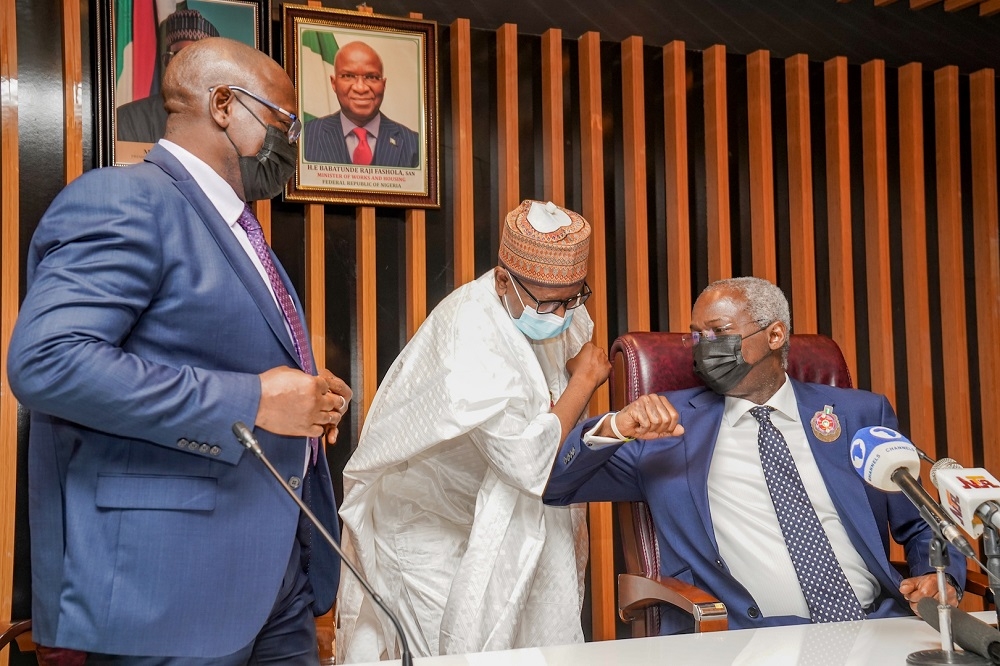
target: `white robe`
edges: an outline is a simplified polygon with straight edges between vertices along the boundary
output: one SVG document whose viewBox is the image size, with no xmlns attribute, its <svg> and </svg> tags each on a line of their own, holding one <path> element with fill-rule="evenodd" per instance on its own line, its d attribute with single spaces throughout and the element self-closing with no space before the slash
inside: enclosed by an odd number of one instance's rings
<svg viewBox="0 0 1000 666">
<path fill-rule="evenodd" d="M 414 657 L 583 642 L 580 620 L 588 549 L 584 507 L 548 507 L 540 499 L 561 441 L 561 424 L 550 410 L 569 382 L 565 365 L 592 336 L 593 324 L 584 307 L 576 309 L 568 331 L 544 343 L 531 341 L 516 328 L 496 294 L 492 271 L 454 291 L 435 309 L 393 363 L 374 398 L 357 448 L 344 471 L 343 547 L 404 626 Z M 393 627 L 348 571 L 343 570 L 338 598 L 337 663 L 361 662 L 400 657 L 400 650 Z"/>
</svg>

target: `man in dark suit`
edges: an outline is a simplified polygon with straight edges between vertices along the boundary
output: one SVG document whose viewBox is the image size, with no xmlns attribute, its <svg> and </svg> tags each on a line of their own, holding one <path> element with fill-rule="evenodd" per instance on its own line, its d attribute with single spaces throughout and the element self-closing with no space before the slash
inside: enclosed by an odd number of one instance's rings
<svg viewBox="0 0 1000 666">
<path fill-rule="evenodd" d="M 852 433 L 868 425 L 898 426 L 888 400 L 871 392 L 795 382 L 785 372 L 790 320 L 787 301 L 779 288 L 759 278 L 738 278 L 714 283 L 701 294 L 694 307 L 688 344 L 692 347 L 696 370 L 708 386 L 642 397 L 618 412 L 585 422 L 570 434 L 556 460 L 544 500 L 557 505 L 585 501 L 644 501 L 649 504 L 657 531 L 662 573 L 709 591 L 727 606 L 731 628 L 847 620 L 908 614 L 922 597 L 935 595 L 938 587 L 928 560 L 932 531 L 903 495 L 883 493 L 865 484 L 852 465 L 849 454 Z M 965 578 L 965 558 L 952 549 L 948 601 L 954 605 Z M 905 549 L 911 577 L 904 579 L 888 561 L 888 531 Z M 661 608 L 661 632 L 674 633 L 691 628 L 691 619 L 667 606 Z"/>
<path fill-rule="evenodd" d="M 331 608 L 338 582 L 339 562 L 331 548 L 315 536 L 292 499 L 232 435 L 234 421 L 249 424 L 275 467 L 335 535 L 339 523 L 321 437 L 332 437 L 352 395 L 346 384 L 325 369 L 316 370 L 295 293 L 245 201 L 276 196 L 293 171 L 299 127 L 292 84 L 279 65 L 254 48 L 223 38 L 209 38 L 183 49 L 164 73 L 167 133 L 139 165 L 90 171 L 62 190 L 38 225 L 28 256 L 28 290 L 11 340 L 8 367 L 12 391 L 31 412 L 29 482 L 34 635 L 43 665 L 55 648 L 103 664 L 317 664 L 314 616 Z"/>
<path fill-rule="evenodd" d="M 419 167 L 420 151 L 419 135 L 414 131 L 380 113 L 386 85 L 381 58 L 368 44 L 357 41 L 346 44 L 338 50 L 334 60 L 335 73 L 329 77 L 341 108 L 339 112 L 307 122 L 303 132 L 303 156 L 306 161 L 315 162 L 413 168 Z"/>
</svg>

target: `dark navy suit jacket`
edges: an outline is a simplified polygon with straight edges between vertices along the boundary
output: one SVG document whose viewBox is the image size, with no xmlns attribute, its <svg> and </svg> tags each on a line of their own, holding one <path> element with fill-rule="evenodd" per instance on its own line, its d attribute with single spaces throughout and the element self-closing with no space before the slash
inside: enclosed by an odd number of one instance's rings
<svg viewBox="0 0 1000 666">
<path fill-rule="evenodd" d="M 728 607 L 730 628 L 744 628 L 809 622 L 796 616 L 761 617 L 756 603 L 744 586 L 731 575 L 720 555 L 709 510 L 707 477 L 724 409 L 724 398 L 704 387 L 664 394 L 677 409 L 686 432 L 678 437 L 634 442 L 592 450 L 582 442 L 582 434 L 592 428 L 598 419 L 590 419 L 571 432 L 557 457 L 544 498 L 550 505 L 589 501 L 645 501 L 650 505 L 661 557 L 661 575 L 678 578 L 710 592 Z M 881 586 L 881 593 L 868 617 L 910 615 L 909 607 L 897 590 L 902 577 L 888 561 L 889 531 L 903 545 L 912 576 L 933 572 L 929 562 L 929 546 L 933 533 L 910 502 L 900 493 L 884 493 L 866 484 L 853 467 L 849 453 L 851 437 L 860 428 L 879 424 L 897 428 L 897 419 L 885 397 L 864 391 L 791 381 L 808 440 L 828 490 L 853 545 Z M 808 426 L 815 413 L 832 404 L 841 421 L 841 437 L 830 443 L 819 441 Z M 661 607 L 661 633 L 677 633 L 691 628 L 691 617 L 667 606 Z M 952 548 L 950 573 L 961 586 L 965 584 L 965 558 Z"/>
<path fill-rule="evenodd" d="M 272 610 L 295 540 L 300 511 L 258 459 L 248 454 L 230 431 L 235 420 L 253 425 L 260 400 L 259 373 L 274 367 L 300 365 L 280 312 L 258 272 L 230 229 L 193 178 L 165 148 L 155 145 L 142 164 L 89 171 L 60 192 L 39 224 L 28 254 L 28 290 L 11 340 L 8 369 L 13 392 L 30 411 L 29 485 L 34 637 L 41 644 L 101 653 L 208 657 L 229 654 L 250 643 Z M 282 476 L 300 485 L 306 457 L 306 438 L 279 436 L 257 429 L 255 435 Z M 312 540 L 309 576 L 315 595 L 315 613 L 330 608 L 338 585 L 339 561 L 318 536 Z M 335 502 L 323 447 L 318 463 L 307 477 L 312 508 L 332 534 L 339 534 Z M 285 285 L 295 299 L 292 285 L 274 257 Z"/>
<path fill-rule="evenodd" d="M 303 143 L 304 160 L 312 162 L 343 164 L 351 164 L 352 160 L 348 151 L 341 124 L 341 111 L 309 121 L 305 124 L 301 139 Z M 419 166 L 420 148 L 418 133 L 390 119 L 382 113 L 379 129 L 379 133 L 371 163 L 372 166 L 415 168 Z"/>
</svg>

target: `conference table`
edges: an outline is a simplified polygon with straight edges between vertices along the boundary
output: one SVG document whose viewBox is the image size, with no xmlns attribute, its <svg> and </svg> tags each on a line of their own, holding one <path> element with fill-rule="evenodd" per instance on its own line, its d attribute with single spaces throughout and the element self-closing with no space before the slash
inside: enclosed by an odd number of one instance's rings
<svg viewBox="0 0 1000 666">
<path fill-rule="evenodd" d="M 420 658 L 413 659 L 415 666 L 575 666 L 607 665 L 652 666 L 695 664 L 703 665 L 832 666 L 889 666 L 905 664 L 907 656 L 914 651 L 941 649 L 940 634 L 918 617 L 868 620 L 857 622 L 761 628 L 699 634 L 618 640 L 572 645 Z M 992 624 L 997 622 L 996 612 L 971 613 L 979 619 Z M 376 662 L 370 666 L 401 663 L 397 661 Z"/>
</svg>

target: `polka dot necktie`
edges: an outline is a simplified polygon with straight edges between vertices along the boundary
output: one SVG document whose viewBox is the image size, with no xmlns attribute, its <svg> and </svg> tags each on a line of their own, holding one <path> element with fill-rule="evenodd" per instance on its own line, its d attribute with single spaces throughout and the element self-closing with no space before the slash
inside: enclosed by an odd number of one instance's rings
<svg viewBox="0 0 1000 666">
<path fill-rule="evenodd" d="M 771 406 L 756 406 L 749 411 L 759 423 L 758 444 L 764 474 L 768 489 L 789 554 L 813 622 L 818 623 L 863 620 L 865 614 L 838 561 L 828 538 L 807 494 L 785 439 L 770 419 Z"/>
<path fill-rule="evenodd" d="M 314 374 L 314 365 L 309 350 L 309 345 L 302 321 L 283 282 L 271 257 L 270 249 L 265 239 L 261 225 L 247 204 L 237 222 L 246 232 L 250 243 L 264 268 L 281 311 L 292 333 L 292 342 L 303 371 L 309 374 Z M 309 438 L 311 453 L 311 459 L 314 465 L 318 454 L 318 438 Z"/>
</svg>

